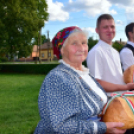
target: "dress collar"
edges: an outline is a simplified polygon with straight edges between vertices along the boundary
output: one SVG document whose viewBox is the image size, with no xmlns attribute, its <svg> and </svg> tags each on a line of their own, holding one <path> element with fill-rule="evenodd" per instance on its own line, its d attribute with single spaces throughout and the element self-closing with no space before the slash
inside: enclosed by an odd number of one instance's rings
<svg viewBox="0 0 134 134">
<path fill-rule="evenodd" d="M 62 59 L 58 61 L 60 62 L 58 63 L 62 63 L 70 68 L 76 72 L 80 75 L 90 74 L 89 73 L 89 69 L 87 68 L 83 65 L 82 66 L 82 71 L 78 70 L 77 70 L 73 67 L 68 64 Z"/>
</svg>

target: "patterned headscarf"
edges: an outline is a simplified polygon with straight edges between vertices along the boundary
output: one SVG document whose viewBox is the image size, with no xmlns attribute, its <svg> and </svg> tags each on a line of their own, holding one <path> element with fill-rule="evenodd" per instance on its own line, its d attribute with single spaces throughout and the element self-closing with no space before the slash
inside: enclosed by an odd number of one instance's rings
<svg viewBox="0 0 134 134">
<path fill-rule="evenodd" d="M 56 55 L 58 59 L 61 59 L 62 58 L 60 50 L 62 46 L 63 45 L 65 40 L 66 40 L 66 37 L 67 39 L 71 32 L 72 33 L 75 29 L 82 30 L 80 28 L 75 26 L 70 26 L 72 27 L 67 27 L 61 30 L 56 34 L 52 40 L 53 48 L 54 55 Z"/>
</svg>

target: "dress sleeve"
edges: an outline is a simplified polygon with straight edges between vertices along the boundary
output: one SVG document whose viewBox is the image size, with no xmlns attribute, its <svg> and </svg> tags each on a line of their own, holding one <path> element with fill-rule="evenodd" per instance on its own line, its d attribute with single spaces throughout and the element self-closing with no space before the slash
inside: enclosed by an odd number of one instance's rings
<svg viewBox="0 0 134 134">
<path fill-rule="evenodd" d="M 46 123 L 48 120 L 49 127 L 51 126 L 56 133 L 59 134 L 77 134 L 75 133 L 82 134 L 101 134 L 105 133 L 106 129 L 106 127 L 105 123 L 101 122 L 96 122 L 85 120 L 82 119 L 81 114 L 79 93 L 77 90 L 78 87 L 76 85 L 70 77 L 68 76 L 65 77 L 65 75 L 61 73 L 57 74 L 55 74 L 51 75 L 45 79 L 45 80 L 40 91 L 39 98 L 39 108 L 41 119 L 42 121 L 43 119 Z M 41 125 L 42 129 L 46 127 L 42 124 Z M 47 121 L 46 119 L 47 117 Z"/>
</svg>

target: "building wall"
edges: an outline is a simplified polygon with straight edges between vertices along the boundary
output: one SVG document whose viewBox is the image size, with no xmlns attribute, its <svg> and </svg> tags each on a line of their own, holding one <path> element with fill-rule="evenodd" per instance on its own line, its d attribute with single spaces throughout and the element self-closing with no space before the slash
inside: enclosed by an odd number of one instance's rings
<svg viewBox="0 0 134 134">
<path fill-rule="evenodd" d="M 51 60 L 52 61 L 54 57 L 53 53 L 53 49 L 42 49 L 44 50 L 40 50 L 40 59 L 43 60 Z"/>
<path fill-rule="evenodd" d="M 36 59 L 34 58 L 37 58 L 41 60 L 48 61 L 52 61 L 54 58 L 52 46 L 51 48 L 46 48 L 48 47 L 47 44 L 43 44 L 45 45 L 39 50 L 39 48 L 37 49 L 38 46 L 36 45 L 33 46 L 33 50 L 31 56 L 30 56 L 26 58 L 21 57 L 23 58 L 19 58 L 20 61 L 23 61 L 28 60 L 26 61 L 30 60 L 28 61 L 32 60 L 31 61 Z"/>
</svg>

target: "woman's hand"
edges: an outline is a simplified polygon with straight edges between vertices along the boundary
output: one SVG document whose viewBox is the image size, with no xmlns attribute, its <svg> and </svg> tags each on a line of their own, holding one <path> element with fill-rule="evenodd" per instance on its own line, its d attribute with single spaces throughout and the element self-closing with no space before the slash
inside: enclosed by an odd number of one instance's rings
<svg viewBox="0 0 134 134">
<path fill-rule="evenodd" d="M 107 130 L 106 129 L 106 134 L 123 134 L 127 131 L 125 130 L 118 129 L 115 127 L 123 127 L 124 125 L 124 123 L 118 122 L 106 122 Z"/>
</svg>

